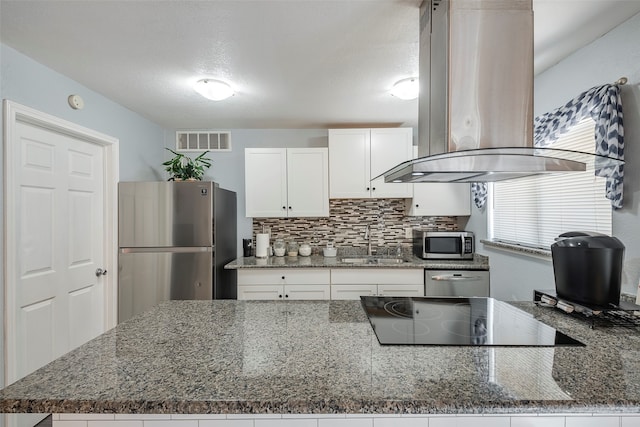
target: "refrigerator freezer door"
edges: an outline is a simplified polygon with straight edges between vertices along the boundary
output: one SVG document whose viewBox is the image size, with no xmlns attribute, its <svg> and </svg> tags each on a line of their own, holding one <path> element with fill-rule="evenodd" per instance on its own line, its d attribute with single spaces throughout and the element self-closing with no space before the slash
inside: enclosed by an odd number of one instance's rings
<svg viewBox="0 0 640 427">
<path fill-rule="evenodd" d="M 212 299 L 213 295 L 212 278 L 213 267 L 212 262 L 212 253 L 210 248 L 203 248 L 193 252 L 178 251 L 154 252 L 119 252 L 119 278 L 118 319 L 119 323 L 147 310 L 160 302 L 168 300 L 196 299 L 203 300 Z"/>
<path fill-rule="evenodd" d="M 213 246 L 212 214 L 213 182 L 119 182 L 119 247 L 184 247 Z"/>
</svg>

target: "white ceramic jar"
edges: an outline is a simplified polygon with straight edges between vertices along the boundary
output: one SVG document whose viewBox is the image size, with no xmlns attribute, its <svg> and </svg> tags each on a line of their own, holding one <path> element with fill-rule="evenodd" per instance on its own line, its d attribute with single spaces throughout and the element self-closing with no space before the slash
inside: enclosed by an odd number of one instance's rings
<svg viewBox="0 0 640 427">
<path fill-rule="evenodd" d="M 308 243 L 304 243 L 300 245 L 299 250 L 299 254 L 302 256 L 310 256 L 311 254 L 311 247 Z"/>
</svg>

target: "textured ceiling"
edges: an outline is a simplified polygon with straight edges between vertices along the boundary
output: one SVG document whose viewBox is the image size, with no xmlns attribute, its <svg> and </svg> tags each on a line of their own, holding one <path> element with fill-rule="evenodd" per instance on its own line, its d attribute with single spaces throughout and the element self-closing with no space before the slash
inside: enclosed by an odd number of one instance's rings
<svg viewBox="0 0 640 427">
<path fill-rule="evenodd" d="M 418 75 L 418 40 L 419 0 L 375 0 L 143 1 L 90 0 L 76 1 L 43 0 L 15 1 L 0 0 L 0 36 L 3 43 L 169 129 L 298 128 L 319 128 L 361 125 L 394 125 L 417 126 L 417 101 L 403 101 L 389 95 L 388 91 L 396 80 Z M 640 1 L 591 0 L 534 0 L 536 19 L 536 68 L 541 70 L 604 33 L 640 10 Z M 204 77 L 226 80 L 237 90 L 236 95 L 226 101 L 216 102 L 206 100 L 192 90 L 191 84 Z"/>
</svg>

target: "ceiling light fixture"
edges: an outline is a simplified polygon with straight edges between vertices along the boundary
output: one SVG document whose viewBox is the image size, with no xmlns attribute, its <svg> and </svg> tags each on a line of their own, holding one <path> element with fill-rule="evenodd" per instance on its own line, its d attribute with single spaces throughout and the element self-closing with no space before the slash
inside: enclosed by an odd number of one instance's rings
<svg viewBox="0 0 640 427">
<path fill-rule="evenodd" d="M 203 79 L 196 82 L 194 86 L 194 90 L 204 97 L 211 100 L 218 101 L 228 98 L 234 94 L 234 90 L 226 83 L 218 80 L 208 79 Z"/>
<path fill-rule="evenodd" d="M 412 100 L 417 98 L 419 94 L 419 85 L 418 78 L 414 77 L 410 77 L 396 82 L 391 90 L 391 94 L 396 97 L 403 100 Z"/>
</svg>

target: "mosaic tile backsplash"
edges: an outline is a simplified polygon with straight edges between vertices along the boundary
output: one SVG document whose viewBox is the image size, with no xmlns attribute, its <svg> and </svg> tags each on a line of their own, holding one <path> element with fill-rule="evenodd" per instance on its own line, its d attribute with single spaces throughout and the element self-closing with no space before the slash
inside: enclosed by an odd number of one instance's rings
<svg viewBox="0 0 640 427">
<path fill-rule="evenodd" d="M 286 241 L 293 240 L 299 243 L 307 242 L 317 247 L 325 246 L 328 242 L 332 242 L 338 247 L 367 247 L 365 236 L 367 224 L 370 225 L 371 243 L 373 247 L 410 246 L 413 242 L 405 237 L 405 231 L 408 227 L 442 231 L 458 230 L 457 217 L 427 217 L 405 216 L 404 199 L 330 199 L 330 216 L 319 218 L 253 218 L 253 239 L 256 233 L 269 232 L 272 240 L 280 238 Z"/>
</svg>

